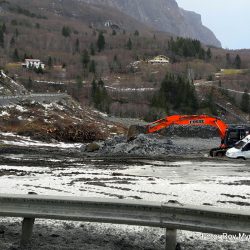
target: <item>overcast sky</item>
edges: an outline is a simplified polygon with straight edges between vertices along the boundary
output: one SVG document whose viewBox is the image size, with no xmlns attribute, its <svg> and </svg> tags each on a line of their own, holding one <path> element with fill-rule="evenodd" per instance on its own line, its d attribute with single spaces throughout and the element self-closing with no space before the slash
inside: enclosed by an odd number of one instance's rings
<svg viewBox="0 0 250 250">
<path fill-rule="evenodd" d="M 187 10 L 191 10 L 201 14 L 203 24 L 212 30 L 218 39 L 221 41 L 223 48 L 235 49 L 250 48 L 250 0 L 185 0 L 176 0 L 179 6 Z"/>
</svg>

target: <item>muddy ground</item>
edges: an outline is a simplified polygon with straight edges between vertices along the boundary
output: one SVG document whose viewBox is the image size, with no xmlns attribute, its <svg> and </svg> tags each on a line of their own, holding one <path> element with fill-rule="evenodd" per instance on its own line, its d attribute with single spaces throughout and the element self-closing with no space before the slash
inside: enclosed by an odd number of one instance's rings
<svg viewBox="0 0 250 250">
<path fill-rule="evenodd" d="M 249 211 L 250 205 L 250 161 L 239 161 L 227 159 L 214 159 L 207 156 L 208 149 L 219 144 L 218 138 L 211 139 L 175 138 L 170 138 L 176 146 L 187 149 L 184 153 L 176 155 L 167 154 L 160 156 L 150 157 L 146 156 L 138 157 L 130 155 L 120 155 L 115 157 L 93 153 L 86 153 L 81 145 L 52 144 L 50 145 L 32 142 L 18 137 L 14 143 L 12 137 L 7 144 L 2 141 L 0 149 L 0 193 L 15 193 L 26 194 L 30 192 L 48 195 L 98 197 L 121 199 L 138 199 L 154 201 L 166 201 L 173 200 L 184 204 L 205 205 L 230 208 Z M 159 250 L 164 249 L 165 238 L 163 229 L 92 223 L 83 223 L 37 220 L 35 224 L 31 245 L 25 249 L 43 250 L 90 249 L 116 250 L 124 249 L 128 250 L 145 249 Z M 245 250 L 250 249 L 250 242 L 203 239 L 200 234 L 191 232 L 178 231 L 178 241 L 183 249 L 209 249 L 213 250 L 222 249 L 240 249 Z M 18 249 L 21 229 L 21 219 L 0 218 L 0 250 Z"/>
</svg>

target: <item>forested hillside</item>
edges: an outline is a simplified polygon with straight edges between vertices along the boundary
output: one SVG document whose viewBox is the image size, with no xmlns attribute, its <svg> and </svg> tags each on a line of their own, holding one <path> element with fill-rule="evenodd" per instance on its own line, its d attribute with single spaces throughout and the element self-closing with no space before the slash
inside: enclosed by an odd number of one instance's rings
<svg viewBox="0 0 250 250">
<path fill-rule="evenodd" d="M 213 104 L 219 100 L 226 106 L 228 102 L 237 107 L 234 112 L 238 113 L 240 107 L 246 114 L 248 101 L 246 96 L 242 104 L 242 97 L 226 93 L 223 89 L 232 89 L 249 92 L 249 82 L 250 54 L 249 50 L 233 51 L 207 46 L 195 39 L 177 37 L 173 35 L 157 31 L 118 11 L 107 6 L 92 5 L 82 2 L 66 0 L 42 1 L 9 0 L 0 2 L 1 15 L 0 20 L 0 66 L 11 76 L 18 79 L 28 90 L 33 92 L 66 91 L 84 105 L 91 105 L 101 110 L 117 116 L 130 116 L 144 118 L 151 120 L 166 114 L 180 112 L 184 113 L 197 112 L 204 112 L 219 115 L 226 113 Z M 45 69 L 39 68 L 24 68 L 22 64 L 26 58 L 33 58 L 40 59 L 45 65 Z M 160 54 L 169 58 L 169 63 L 165 65 L 152 65 L 149 61 Z M 219 96 L 211 95 L 211 86 L 204 84 L 206 81 L 215 82 L 215 87 L 221 88 L 217 93 L 223 91 Z M 165 97 L 157 95 L 158 91 L 164 93 Z"/>
</svg>

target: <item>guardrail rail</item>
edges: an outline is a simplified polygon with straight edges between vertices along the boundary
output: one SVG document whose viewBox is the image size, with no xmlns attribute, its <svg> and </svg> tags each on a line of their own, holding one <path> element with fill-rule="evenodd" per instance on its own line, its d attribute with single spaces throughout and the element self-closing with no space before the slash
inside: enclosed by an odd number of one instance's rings
<svg viewBox="0 0 250 250">
<path fill-rule="evenodd" d="M 231 209 L 226 209 L 201 206 L 192 206 L 161 202 L 149 202 L 143 201 L 123 200 L 96 198 L 84 198 L 76 197 L 54 196 L 26 195 L 18 195 L 0 194 L 0 216 L 15 217 L 19 217 L 23 218 L 22 225 L 21 246 L 25 246 L 31 239 L 34 222 L 36 218 L 47 219 L 95 222 L 145 226 L 166 228 L 166 250 L 174 250 L 176 246 L 176 237 L 178 229 L 183 230 L 216 234 L 228 233 L 229 234 L 243 234 L 250 235 L 250 212 Z"/>
</svg>

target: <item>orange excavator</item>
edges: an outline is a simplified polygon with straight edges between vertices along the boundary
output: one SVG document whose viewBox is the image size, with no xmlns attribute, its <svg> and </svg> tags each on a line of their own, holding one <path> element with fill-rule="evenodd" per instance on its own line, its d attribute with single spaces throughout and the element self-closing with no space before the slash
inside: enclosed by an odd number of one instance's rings
<svg viewBox="0 0 250 250">
<path fill-rule="evenodd" d="M 221 120 L 217 118 L 206 115 L 174 115 L 172 116 L 168 116 L 163 119 L 158 120 L 149 124 L 145 126 L 141 126 L 133 125 L 129 128 L 127 137 L 128 141 L 135 139 L 138 134 L 143 133 L 147 134 L 156 132 L 164 128 L 166 128 L 172 125 L 189 126 L 211 126 L 217 128 L 218 131 L 221 138 L 221 144 L 218 148 L 214 148 L 210 150 L 210 156 L 214 157 L 217 156 L 224 156 L 228 148 L 232 147 L 240 140 L 250 133 L 250 127 L 244 126 L 233 126 L 231 127 Z"/>
</svg>

